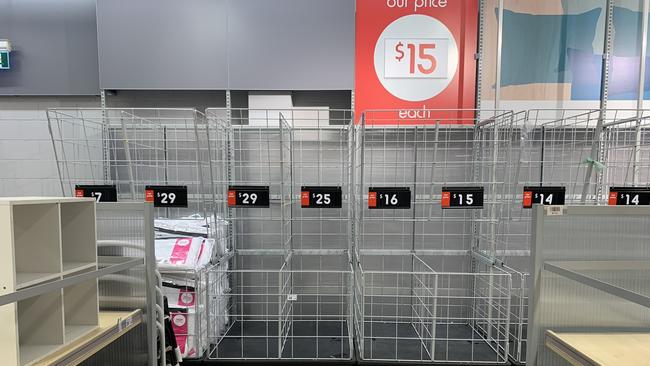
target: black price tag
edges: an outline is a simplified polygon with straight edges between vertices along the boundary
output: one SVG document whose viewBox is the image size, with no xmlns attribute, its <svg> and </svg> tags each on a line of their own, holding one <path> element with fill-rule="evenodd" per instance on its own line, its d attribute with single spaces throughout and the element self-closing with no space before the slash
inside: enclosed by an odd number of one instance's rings
<svg viewBox="0 0 650 366">
<path fill-rule="evenodd" d="M 301 186 L 301 208 L 342 208 L 342 188 L 339 186 Z"/>
<path fill-rule="evenodd" d="M 169 207 L 184 208 L 188 207 L 188 199 L 187 186 L 145 186 L 145 202 L 154 202 L 154 207 Z"/>
<path fill-rule="evenodd" d="M 230 186 L 228 192 L 228 207 L 270 207 L 270 195 L 268 186 Z"/>
<path fill-rule="evenodd" d="M 611 205 L 634 206 L 645 206 L 650 205 L 650 187 L 611 187 L 610 190 L 608 204 Z"/>
<path fill-rule="evenodd" d="M 117 190 L 115 185 L 75 185 L 75 197 L 93 197 L 98 202 L 117 202 Z"/>
<path fill-rule="evenodd" d="M 368 205 L 369 209 L 409 209 L 411 206 L 411 192 L 409 187 L 370 187 L 368 195 Z"/>
<path fill-rule="evenodd" d="M 564 205 L 565 201 L 566 187 L 560 186 L 525 186 L 523 194 L 523 208 L 532 208 L 533 204 L 552 205 Z"/>
<path fill-rule="evenodd" d="M 484 202 L 484 187 L 442 187 L 442 197 L 441 204 L 443 209 L 479 209 L 483 208 Z"/>
</svg>

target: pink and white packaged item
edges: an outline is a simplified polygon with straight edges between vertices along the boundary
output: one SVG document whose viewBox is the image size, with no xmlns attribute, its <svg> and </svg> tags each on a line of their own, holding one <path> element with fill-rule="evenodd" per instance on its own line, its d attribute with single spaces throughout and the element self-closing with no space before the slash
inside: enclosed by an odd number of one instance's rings
<svg viewBox="0 0 650 366">
<path fill-rule="evenodd" d="M 228 222 L 220 217 L 214 218 L 210 215 L 207 219 L 200 215 L 195 215 L 188 216 L 175 219 L 154 219 L 154 226 L 157 231 L 180 235 L 196 236 L 225 237 L 227 234 L 228 226 Z"/>
<path fill-rule="evenodd" d="M 154 219 L 154 226 L 156 230 L 179 234 L 204 236 L 208 235 L 209 227 L 208 220 L 199 215 L 193 215 L 177 219 Z"/>
<path fill-rule="evenodd" d="M 208 249 L 206 246 L 205 239 L 200 237 L 181 237 L 175 238 L 159 239 L 155 240 L 156 250 L 156 257 L 159 269 L 163 270 L 168 269 L 196 269 L 201 263 L 205 262 L 204 256 L 211 257 L 213 242 Z"/>
<path fill-rule="evenodd" d="M 163 293 L 167 299 L 169 304 L 171 321 L 175 337 L 183 358 L 196 358 L 201 356 L 205 352 L 205 348 L 207 344 L 207 325 L 196 323 L 201 320 L 205 323 L 207 319 L 205 311 L 205 300 L 200 298 L 194 287 L 182 285 L 178 285 L 171 282 L 163 282 Z"/>
<path fill-rule="evenodd" d="M 170 314 L 171 322 L 175 337 L 183 358 L 197 358 L 203 355 L 203 342 L 207 341 L 207 334 L 198 334 L 196 327 L 197 321 L 195 313 L 186 309 L 174 309 L 170 308 Z"/>
<path fill-rule="evenodd" d="M 215 253 L 214 254 L 215 246 L 215 239 L 204 239 L 203 248 L 201 251 L 197 260 L 197 267 L 202 268 L 208 265 L 213 258 Z"/>
<path fill-rule="evenodd" d="M 170 307 L 175 308 L 192 308 L 198 306 L 199 304 L 196 291 L 193 287 L 185 286 L 177 286 L 169 283 L 163 282 L 163 294 L 167 297 L 168 301 Z"/>
</svg>

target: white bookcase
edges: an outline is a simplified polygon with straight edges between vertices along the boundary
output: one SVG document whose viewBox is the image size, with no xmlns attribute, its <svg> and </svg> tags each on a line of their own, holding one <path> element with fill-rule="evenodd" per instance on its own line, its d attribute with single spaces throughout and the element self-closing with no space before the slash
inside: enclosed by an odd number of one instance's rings
<svg viewBox="0 0 650 366">
<path fill-rule="evenodd" d="M 62 254 L 63 273 L 65 274 L 77 272 L 81 270 L 91 269 L 96 267 L 97 257 L 96 245 L 87 245 L 95 242 L 95 210 L 94 206 L 85 202 L 74 202 L 60 204 L 61 220 Z"/>
<path fill-rule="evenodd" d="M 56 198 L 22 197 L 18 198 L 0 198 L 0 294 L 6 294 L 32 286 L 97 269 L 95 214 L 95 201 L 91 198 Z M 0 307 L 0 352 L 3 356 L 3 365 L 29 365 L 49 355 L 58 349 L 96 329 L 98 325 L 98 291 L 97 278 L 59 289 Z"/>
</svg>

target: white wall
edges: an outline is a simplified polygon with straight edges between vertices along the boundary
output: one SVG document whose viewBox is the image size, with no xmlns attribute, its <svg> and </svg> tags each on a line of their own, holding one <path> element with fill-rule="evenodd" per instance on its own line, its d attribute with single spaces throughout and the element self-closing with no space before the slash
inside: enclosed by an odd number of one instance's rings
<svg viewBox="0 0 650 366">
<path fill-rule="evenodd" d="M 290 126 L 299 127 L 315 127 L 328 125 L 330 120 L 329 111 L 329 107 L 294 107 L 291 93 L 257 93 L 251 92 L 248 97 L 249 115 L 249 125 L 254 126 L 273 127 L 277 127 L 281 115 Z"/>
<path fill-rule="evenodd" d="M 100 106 L 98 97 L 0 97 L 0 196 L 55 195 L 61 195 L 61 190 L 58 178 L 57 167 L 48 127 L 46 112 L 47 108 L 96 108 Z"/>
</svg>

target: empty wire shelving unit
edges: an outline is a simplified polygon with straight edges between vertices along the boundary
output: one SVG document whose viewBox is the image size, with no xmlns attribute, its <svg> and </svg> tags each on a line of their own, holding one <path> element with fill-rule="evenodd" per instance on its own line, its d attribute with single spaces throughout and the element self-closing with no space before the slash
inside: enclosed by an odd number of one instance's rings
<svg viewBox="0 0 650 366">
<path fill-rule="evenodd" d="M 105 109 L 51 109 L 47 111 L 49 126 L 61 193 L 67 196 L 85 193 L 79 189 L 93 190 L 100 186 L 108 187 L 109 191 L 100 192 L 99 202 L 112 201 L 154 202 L 154 222 L 159 269 L 163 276 L 163 290 L 170 302 L 170 313 L 183 356 L 187 358 L 201 358 L 207 349 L 207 316 L 206 263 L 230 252 L 226 238 L 228 225 L 223 218 L 225 208 L 217 205 L 214 177 L 223 174 L 219 154 L 223 149 L 221 141 L 211 135 L 205 115 L 193 109 L 127 109 L 109 108 Z M 180 240 L 198 248 L 199 258 L 189 249 L 187 257 L 171 258 L 173 247 Z"/>
<path fill-rule="evenodd" d="M 347 110 L 324 110 L 283 112 L 283 117 L 292 125 L 293 137 L 292 172 L 294 198 L 291 219 L 292 224 L 291 257 L 287 269 L 290 274 L 291 292 L 292 299 L 285 304 L 289 306 L 285 320 L 287 357 L 291 358 L 351 360 L 354 355 L 352 344 L 352 275 L 350 241 L 352 208 L 348 199 L 350 184 L 350 146 L 353 141 L 352 113 Z"/>
<path fill-rule="evenodd" d="M 360 359 L 379 362 L 400 361 L 458 363 L 506 363 L 508 359 L 509 316 L 511 275 L 493 266 L 479 271 L 472 256 L 477 230 L 487 235 L 496 228 L 494 216 L 498 211 L 501 186 L 494 178 L 493 172 L 484 180 L 474 174 L 477 132 L 475 111 L 433 111 L 424 112 L 418 126 L 401 123 L 395 111 L 374 111 L 365 113 L 358 124 L 353 155 L 354 189 L 355 300 L 354 307 L 357 352 Z M 483 189 L 484 202 L 470 210 L 442 208 L 443 193 L 467 187 Z M 478 124 L 497 124 L 505 129 L 491 136 L 486 134 L 483 148 L 502 144 L 507 148 L 513 113 L 491 113 L 488 121 Z M 506 155 L 497 154 L 484 161 L 490 169 L 505 164 L 501 159 Z"/>
<path fill-rule="evenodd" d="M 213 344 L 209 359 L 299 359 L 348 360 L 352 358 L 351 280 L 352 276 L 349 253 L 350 209 L 344 197 L 349 185 L 349 146 L 351 135 L 349 111 L 310 110 L 280 111 L 258 110 L 214 110 L 205 111 L 210 122 L 226 127 L 229 147 L 227 175 L 221 197 L 228 202 L 228 216 L 232 223 L 233 256 L 226 264 L 210 272 L 210 283 L 227 283 L 228 291 L 209 295 L 222 308 L 209 323 L 225 324 L 225 331 L 211 334 Z M 311 207 L 302 197 L 310 193 L 321 194 L 313 200 L 330 207 Z"/>
<path fill-rule="evenodd" d="M 284 343 L 281 339 L 281 307 L 288 300 L 281 295 L 287 288 L 281 286 L 285 267 L 288 261 L 291 238 L 291 211 L 292 207 L 291 176 L 292 133 L 289 125 L 275 113 L 275 118 L 249 119 L 247 110 L 242 118 L 229 119 L 230 111 L 209 108 L 206 112 L 209 125 L 221 130 L 227 148 L 225 165 L 226 173 L 216 199 L 227 205 L 226 215 L 231 224 L 229 230 L 232 253 L 209 271 L 208 300 L 216 304 L 217 312 L 208 316 L 210 347 L 207 357 L 211 359 L 278 359 L 283 352 Z"/>
<path fill-rule="evenodd" d="M 524 205 L 524 192 L 536 189 L 561 189 L 554 192 L 546 191 L 543 204 L 607 204 L 610 187 L 648 186 L 647 168 L 650 161 L 648 144 L 649 132 L 647 112 L 640 110 L 609 110 L 604 113 L 598 110 L 529 110 L 515 114 L 512 132 L 512 151 L 507 174 L 513 178 L 507 183 L 507 207 L 499 216 L 499 237 L 493 259 L 497 265 L 513 275 L 513 286 L 511 312 L 511 360 L 523 364 L 526 360 L 528 306 L 530 283 L 531 208 Z M 563 198 L 554 197 L 551 201 L 550 193 Z"/>
</svg>

